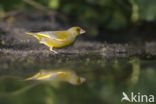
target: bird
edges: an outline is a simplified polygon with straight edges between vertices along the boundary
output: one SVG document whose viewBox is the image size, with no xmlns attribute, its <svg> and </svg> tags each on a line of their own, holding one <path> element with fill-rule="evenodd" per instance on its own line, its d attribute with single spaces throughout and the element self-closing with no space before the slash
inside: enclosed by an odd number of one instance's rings
<svg viewBox="0 0 156 104">
<path fill-rule="evenodd" d="M 49 47 L 49 50 L 56 54 L 59 53 L 52 48 L 61 48 L 71 45 L 73 42 L 74 44 L 74 42 L 78 36 L 85 33 L 86 31 L 84 30 L 80 27 L 72 27 L 66 30 L 56 31 L 47 31 L 39 32 L 33 33 L 35 32 L 31 32 L 25 33 L 34 37 L 38 40 L 40 44 L 43 44 Z"/>
<path fill-rule="evenodd" d="M 42 70 L 44 69 L 40 70 L 39 72 L 32 76 L 25 79 L 25 80 L 29 81 L 27 80 L 34 80 L 49 81 L 64 81 L 74 85 L 78 85 L 83 83 L 87 80 L 86 79 L 77 75 L 73 70 L 69 69 L 65 69 L 61 70 L 60 69 L 52 70 L 54 69 L 48 70 Z"/>
</svg>

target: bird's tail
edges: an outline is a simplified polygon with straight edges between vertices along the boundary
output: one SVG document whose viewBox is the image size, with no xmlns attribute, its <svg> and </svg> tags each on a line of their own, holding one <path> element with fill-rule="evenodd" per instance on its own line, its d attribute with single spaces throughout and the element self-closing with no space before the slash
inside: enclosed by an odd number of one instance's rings
<svg viewBox="0 0 156 104">
<path fill-rule="evenodd" d="M 32 36 L 39 40 L 40 40 L 40 36 L 39 38 L 35 33 L 25 33 Z"/>
</svg>

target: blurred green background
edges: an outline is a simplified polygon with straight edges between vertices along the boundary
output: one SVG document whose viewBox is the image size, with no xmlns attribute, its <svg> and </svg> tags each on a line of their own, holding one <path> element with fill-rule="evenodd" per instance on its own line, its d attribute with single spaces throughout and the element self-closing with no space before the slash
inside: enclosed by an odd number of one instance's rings
<svg viewBox="0 0 156 104">
<path fill-rule="evenodd" d="M 94 38 L 101 40 L 106 40 L 112 42 L 126 42 L 130 40 L 140 41 L 153 40 L 154 40 L 153 37 L 155 37 L 155 28 L 154 28 L 156 24 L 156 1 L 154 0 L 67 0 L 14 0 L 1 0 L 0 5 L 0 11 L 1 19 L 5 13 L 6 12 L 7 12 L 15 10 L 27 10 L 29 11 L 33 10 L 40 11 L 45 13 L 50 11 L 54 11 L 61 15 L 63 17 L 67 18 L 69 21 L 71 25 L 79 25 L 83 27 L 87 30 L 89 37 Z"/>
</svg>

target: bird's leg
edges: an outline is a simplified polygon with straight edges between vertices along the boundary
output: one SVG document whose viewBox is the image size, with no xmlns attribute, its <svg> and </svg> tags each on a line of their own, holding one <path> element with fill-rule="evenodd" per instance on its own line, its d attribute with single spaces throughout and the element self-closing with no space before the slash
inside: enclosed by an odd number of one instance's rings
<svg viewBox="0 0 156 104">
<path fill-rule="evenodd" d="M 44 44 L 44 42 L 40 41 L 39 42 L 40 44 Z"/>
<path fill-rule="evenodd" d="M 54 49 L 53 51 L 53 47 L 49 47 L 50 51 L 56 53 L 54 54 L 58 54 L 58 51 L 57 53 Z"/>
</svg>

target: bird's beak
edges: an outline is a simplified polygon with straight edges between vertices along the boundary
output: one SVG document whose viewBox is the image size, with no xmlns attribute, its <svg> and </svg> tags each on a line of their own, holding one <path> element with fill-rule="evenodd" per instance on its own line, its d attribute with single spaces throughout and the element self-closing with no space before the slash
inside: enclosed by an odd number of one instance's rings
<svg viewBox="0 0 156 104">
<path fill-rule="evenodd" d="M 80 34 L 84 34 L 86 31 L 82 29 L 80 30 Z"/>
</svg>

